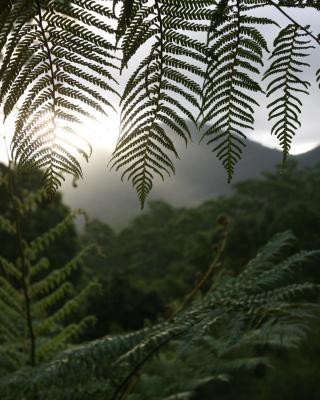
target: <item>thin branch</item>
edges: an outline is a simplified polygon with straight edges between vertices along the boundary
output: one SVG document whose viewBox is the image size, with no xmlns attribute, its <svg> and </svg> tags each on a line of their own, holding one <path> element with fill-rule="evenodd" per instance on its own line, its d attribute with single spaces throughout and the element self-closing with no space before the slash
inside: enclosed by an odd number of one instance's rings
<svg viewBox="0 0 320 400">
<path fill-rule="evenodd" d="M 151 359 L 153 355 L 157 353 L 166 345 L 172 340 L 182 335 L 186 330 L 181 330 L 175 333 L 175 331 L 155 347 L 150 350 L 146 355 L 134 368 L 123 380 L 115 391 L 111 400 L 121 400 L 126 399 L 131 392 L 137 381 L 134 380 L 134 378 L 138 379 L 140 374 L 147 362 Z"/>
<path fill-rule="evenodd" d="M 220 260 L 223 253 L 225 249 L 228 235 L 228 225 L 225 225 L 224 230 L 222 235 L 222 239 L 219 245 L 215 256 L 207 271 L 204 274 L 200 280 L 195 286 L 189 294 L 179 309 L 177 313 L 181 312 L 184 309 L 192 302 L 197 294 L 202 288 L 207 281 L 218 269 L 220 265 Z"/>
<path fill-rule="evenodd" d="M 301 25 L 294 19 L 282 9 L 282 6 L 281 6 L 273 1 L 274 0 L 267 0 L 268 3 L 276 8 L 288 19 L 295 25 L 305 32 L 306 34 L 316 41 L 319 46 L 320 44 L 320 38 L 318 38 L 314 35 L 308 29 Z"/>
<path fill-rule="evenodd" d="M 52 116 L 53 134 L 51 138 L 50 153 L 51 151 L 50 160 L 50 165 L 48 168 L 50 180 L 52 176 L 54 169 L 52 158 L 53 148 L 54 143 L 55 139 L 56 129 L 57 104 L 56 91 L 55 75 L 54 66 L 54 62 L 46 34 L 46 31 L 44 25 L 44 18 L 42 14 L 41 7 L 39 0 L 36 0 L 36 2 L 38 13 L 38 19 L 36 19 L 40 29 L 43 40 L 43 44 L 46 52 L 50 68 L 50 78 L 52 89 Z"/>
<path fill-rule="evenodd" d="M 305 0 L 279 0 L 279 5 L 282 6 L 290 8 L 313 8 L 320 11 L 319 4 L 317 4 L 317 0 L 314 0 L 314 5 L 312 2 L 308 0 L 304 1 Z"/>
</svg>

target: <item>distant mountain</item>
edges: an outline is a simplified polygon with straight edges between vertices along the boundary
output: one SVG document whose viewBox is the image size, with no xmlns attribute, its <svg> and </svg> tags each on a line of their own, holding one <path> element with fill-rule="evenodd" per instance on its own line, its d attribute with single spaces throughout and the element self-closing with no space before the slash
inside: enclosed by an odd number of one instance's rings
<svg viewBox="0 0 320 400">
<path fill-rule="evenodd" d="M 320 162 L 320 145 L 312 150 L 302 154 L 300 154 L 294 157 L 298 160 L 299 165 L 303 168 L 304 167 L 305 167 L 313 165 L 318 162 Z"/>
<path fill-rule="evenodd" d="M 242 159 L 237 166 L 232 184 L 227 183 L 226 174 L 219 161 L 205 144 L 192 144 L 186 149 L 181 147 L 179 152 L 181 160 L 176 160 L 176 174 L 170 179 L 155 181 L 153 190 L 149 199 L 162 199 L 176 206 L 194 206 L 210 198 L 231 192 L 233 183 L 259 176 L 264 171 L 270 171 L 281 162 L 282 156 L 280 151 L 268 148 L 251 141 L 247 141 L 247 145 L 244 151 Z M 84 166 L 84 180 L 79 183 L 77 188 L 73 188 L 69 180 L 63 187 L 64 201 L 73 208 L 80 207 L 86 210 L 90 217 L 100 219 L 119 229 L 135 216 L 141 213 L 135 192 L 130 182 L 121 182 L 119 173 L 108 171 L 107 164 L 110 155 L 97 149 L 89 163 Z M 295 157 L 302 167 L 311 165 L 320 160 L 320 147 Z"/>
</svg>

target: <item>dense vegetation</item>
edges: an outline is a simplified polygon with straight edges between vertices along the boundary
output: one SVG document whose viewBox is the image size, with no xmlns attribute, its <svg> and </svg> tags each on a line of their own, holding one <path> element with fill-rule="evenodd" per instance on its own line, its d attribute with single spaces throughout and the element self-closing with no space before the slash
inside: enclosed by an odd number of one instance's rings
<svg viewBox="0 0 320 400">
<path fill-rule="evenodd" d="M 296 249 L 320 249 L 319 225 L 320 221 L 320 210 L 318 206 L 320 199 L 320 165 L 305 169 L 298 169 L 293 161 L 281 175 L 278 171 L 265 174 L 263 178 L 243 182 L 237 185 L 232 196 L 218 198 L 207 202 L 195 208 L 175 208 L 163 202 L 153 202 L 149 204 L 148 213 L 135 219 L 124 229 L 118 233 L 113 232 L 111 228 L 99 221 L 92 221 L 87 227 L 82 239 L 84 243 L 97 242 L 105 252 L 104 258 L 97 256 L 88 259 L 87 264 L 92 276 L 99 276 L 104 283 L 103 307 L 97 307 L 101 312 L 98 319 L 103 322 L 104 329 L 99 330 L 100 322 L 96 326 L 98 336 L 107 332 L 108 316 L 112 315 L 112 323 L 125 329 L 142 327 L 144 320 L 163 312 L 169 312 L 168 306 L 176 300 L 184 297 L 207 268 L 215 254 L 215 248 L 220 241 L 224 230 L 219 221 L 227 216 L 230 222 L 226 247 L 223 259 L 225 267 L 233 274 L 240 272 L 240 268 L 252 258 L 257 252 L 274 234 L 290 229 L 297 238 Z M 320 273 L 316 267 L 312 272 L 316 278 Z M 118 304 L 122 314 L 115 310 L 114 304 Z"/>
<path fill-rule="evenodd" d="M 132 221 L 128 227 L 117 233 L 101 221 L 91 221 L 79 234 L 69 225 L 66 232 L 73 237 L 73 246 L 66 250 L 62 231 L 43 251 L 48 259 L 73 258 L 79 248 L 87 249 L 94 241 L 96 250 L 86 257 L 77 273 L 64 276 L 78 292 L 98 278 L 101 290 L 87 301 L 77 304 L 78 312 L 72 316 L 80 320 L 87 315 L 95 316 L 96 323 L 81 330 L 81 335 L 62 336 L 68 324 L 75 325 L 66 314 L 58 325 L 54 324 L 49 336 L 38 338 L 42 346 L 51 341 L 57 344 L 47 355 L 36 360 L 36 367 L 10 366 L 1 359 L 2 377 L 0 384 L 1 398 L 8 399 L 132 399 L 211 399 L 214 394 L 222 399 L 255 398 L 258 387 L 261 399 L 284 399 L 318 398 L 319 392 L 317 379 L 319 354 L 315 351 L 318 340 L 317 306 L 320 253 L 312 250 L 319 247 L 319 179 L 320 165 L 299 170 L 293 162 L 284 173 L 268 173 L 262 178 L 237 184 L 233 195 L 212 200 L 192 209 L 176 209 L 162 202 L 151 202 L 148 212 Z M 68 215 L 68 211 L 59 198 L 53 203 L 33 197 L 34 206 L 21 226 L 34 223 L 41 214 L 46 220 L 56 210 L 63 210 L 55 220 Z M 7 240 L 1 253 L 13 262 L 16 256 L 9 252 L 13 242 Z M 35 178 L 25 175 L 21 185 L 36 190 Z M 2 204 L 2 217 L 10 217 L 10 201 Z M 0 350 L 9 344 L 14 350 L 16 342 L 6 342 L 2 333 Z M 7 300 L 1 295 L 2 315 L 7 315 L 3 305 Z M 60 300 L 54 307 L 54 312 L 64 307 Z M 69 351 L 55 355 L 62 346 Z M 288 228 L 293 232 L 274 235 Z M 40 236 L 44 233 L 34 231 L 31 235 Z M 0 285 L 3 295 L 7 287 Z M 47 293 L 56 292 L 53 286 Z M 300 253 L 301 247 L 309 250 Z M 2 194 L 7 192 L 2 184 Z"/>
</svg>

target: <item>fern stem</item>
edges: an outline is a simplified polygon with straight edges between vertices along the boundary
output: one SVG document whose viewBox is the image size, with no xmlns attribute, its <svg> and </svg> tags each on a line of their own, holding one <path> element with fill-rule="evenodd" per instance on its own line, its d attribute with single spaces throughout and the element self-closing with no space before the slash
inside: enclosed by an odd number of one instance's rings
<svg viewBox="0 0 320 400">
<path fill-rule="evenodd" d="M 29 276 L 29 269 L 26 261 L 22 237 L 21 228 L 21 216 L 16 204 L 14 190 L 14 173 L 12 169 L 12 163 L 13 162 L 9 161 L 8 171 L 9 177 L 9 194 L 13 209 L 14 218 L 16 230 L 16 238 L 19 255 L 21 264 L 22 282 L 22 289 L 25 302 L 25 316 L 29 339 L 29 362 L 31 366 L 36 366 L 36 337 L 34 331 L 33 323 L 33 319 L 31 311 L 31 303 L 30 299 L 28 282 Z"/>
<path fill-rule="evenodd" d="M 161 101 L 160 101 L 162 85 L 163 73 L 163 63 L 164 47 L 163 38 L 164 30 L 160 6 L 158 0 L 155 0 L 155 7 L 157 11 L 159 22 L 159 41 L 160 45 L 159 54 L 160 65 L 159 76 L 159 82 L 155 96 L 156 101 L 155 106 L 154 113 L 151 123 L 150 121 L 150 126 L 149 130 L 151 130 L 154 123 L 157 117 L 158 112 L 161 108 Z M 145 145 L 145 151 L 144 149 L 143 159 L 147 158 L 147 153 L 151 139 L 149 137 Z M 144 162 L 143 170 L 142 172 L 144 179 L 146 175 L 146 162 Z M 141 198 L 141 209 L 145 208 L 144 207 L 145 197 Z M 147 96 L 151 95 L 147 89 Z"/>
<path fill-rule="evenodd" d="M 194 299 L 198 292 L 202 289 L 204 285 L 207 281 L 214 273 L 218 271 L 218 267 L 220 266 L 220 260 L 226 246 L 228 234 L 228 230 L 229 222 L 224 227 L 222 235 L 222 239 L 219 244 L 216 254 L 208 269 L 201 278 L 196 284 L 192 290 L 187 296 L 181 306 L 176 313 L 178 313 L 185 309 Z"/>
<path fill-rule="evenodd" d="M 162 86 L 163 72 L 163 58 L 165 50 L 164 49 L 163 37 L 164 33 L 163 21 L 162 20 L 161 11 L 158 0 L 155 0 L 155 4 L 158 15 L 159 21 L 159 32 L 160 36 L 159 37 L 160 47 L 159 51 L 160 59 L 159 82 L 156 95 L 157 100 L 155 112 L 154 116 L 153 121 L 156 119 L 158 111 L 160 110 L 161 104 L 160 99 Z"/>
<path fill-rule="evenodd" d="M 233 123 L 232 117 L 230 114 L 230 107 L 232 100 L 232 98 L 229 94 L 228 105 L 229 110 L 228 115 L 227 131 L 228 139 L 228 161 L 227 165 L 228 183 L 230 183 L 232 178 L 233 171 L 232 150 L 232 139 L 231 135 L 232 127 L 232 121 Z M 238 50 L 240 45 L 241 30 L 240 13 L 240 0 L 236 0 L 236 10 L 235 15 L 236 13 L 237 22 L 236 26 L 237 28 L 237 32 L 236 41 L 234 45 L 234 53 L 233 51 L 234 56 L 231 73 L 231 76 L 233 76 L 237 65 Z M 230 80 L 229 93 L 233 92 L 234 80 Z"/>
<path fill-rule="evenodd" d="M 177 331 L 179 332 L 174 332 L 147 353 L 146 355 L 123 380 L 116 390 L 111 400 L 122 400 L 127 398 L 127 397 L 135 386 L 137 382 L 139 375 L 142 371 L 147 362 L 151 359 L 154 354 L 158 352 L 161 348 L 168 344 L 171 340 L 177 338 L 182 335 L 185 331 L 185 329 Z M 133 379 L 136 378 L 136 380 Z"/>
<path fill-rule="evenodd" d="M 47 54 L 50 70 L 50 78 L 52 89 L 52 117 L 53 133 L 53 137 L 51 141 L 51 154 L 54 140 L 54 136 L 56 127 L 55 119 L 56 115 L 56 108 L 57 104 L 56 97 L 56 90 L 55 79 L 54 64 L 52 56 L 46 34 L 43 22 L 43 17 L 39 0 L 36 0 L 37 7 L 38 11 L 39 20 L 37 20 L 42 35 L 43 41 L 43 45 L 45 46 L 45 50 Z M 50 171 L 49 174 L 52 174 L 53 172 L 52 153 L 50 159 L 51 160 L 50 165 L 48 169 Z"/>
<path fill-rule="evenodd" d="M 290 51 L 290 57 L 286 67 L 286 76 L 284 86 L 285 86 L 284 91 L 285 96 L 288 97 L 288 89 L 289 83 L 288 85 L 289 77 L 288 73 L 289 71 L 289 65 L 290 67 L 292 61 L 296 35 L 299 28 L 296 24 L 295 26 L 295 30 L 293 34 L 293 38 L 292 45 Z M 282 171 L 284 167 L 289 153 L 290 148 L 289 146 L 289 150 L 287 146 L 284 149 L 282 160 Z M 287 125 L 288 115 L 288 114 L 285 109 L 284 118 L 284 124 Z"/>
<path fill-rule="evenodd" d="M 223 0 L 217 5 L 217 9 L 213 16 L 212 16 L 206 40 L 206 47 L 208 52 L 211 39 L 210 37 L 217 28 L 222 21 L 223 14 L 228 5 L 228 0 Z M 198 125 L 199 118 L 204 116 L 204 109 L 206 105 L 207 101 L 205 92 L 208 82 L 210 82 L 210 78 L 209 69 L 215 69 L 218 64 L 218 60 L 216 58 L 214 66 L 210 66 L 209 55 L 207 57 L 207 62 L 204 79 L 202 84 L 201 93 L 201 103 L 199 113 L 196 120 L 198 126 L 198 130 L 201 130 L 201 125 Z M 211 54 L 210 58 L 214 58 Z M 201 143 L 201 138 L 200 141 Z"/>
<path fill-rule="evenodd" d="M 205 72 L 205 76 L 202 84 L 201 91 L 201 100 L 200 98 L 201 103 L 199 113 L 196 119 L 196 120 L 198 131 L 200 131 L 201 127 L 198 122 L 199 122 L 200 117 L 204 117 L 204 108 L 206 105 L 207 101 L 205 93 L 206 87 L 209 81 L 210 77 L 209 72 L 210 66 L 208 56 L 207 59 L 207 63 Z M 210 35 L 214 26 L 212 18 L 207 36 L 206 43 L 207 50 L 209 48 L 210 40 Z"/>
</svg>

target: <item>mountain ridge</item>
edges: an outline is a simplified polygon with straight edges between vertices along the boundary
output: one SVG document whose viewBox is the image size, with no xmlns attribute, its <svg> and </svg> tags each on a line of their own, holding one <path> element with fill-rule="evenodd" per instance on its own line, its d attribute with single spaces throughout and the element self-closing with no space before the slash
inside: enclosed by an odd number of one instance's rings
<svg viewBox="0 0 320 400">
<path fill-rule="evenodd" d="M 282 160 L 282 154 L 279 150 L 266 147 L 256 142 L 247 140 L 247 145 L 244 151 L 243 156 L 236 167 L 233 181 L 228 185 L 226 174 L 219 161 L 206 144 L 192 144 L 186 149 L 182 147 L 177 148 L 182 158 L 176 161 L 176 174 L 163 182 L 156 178 L 149 200 L 163 200 L 174 206 L 181 207 L 188 207 L 195 206 L 209 199 L 222 195 L 231 194 L 233 185 L 244 180 L 257 177 L 264 171 L 272 171 Z M 117 229 L 123 227 L 133 218 L 141 213 L 136 193 L 129 182 L 120 180 L 121 174 L 107 170 L 108 154 L 100 149 L 96 149 L 92 158 L 89 163 L 83 166 L 84 174 L 84 180 L 78 183 L 77 189 L 72 187 L 70 180 L 63 185 L 62 191 L 64 195 L 64 201 L 73 208 L 83 208 L 91 218 L 97 218 L 109 224 Z M 312 165 L 320 160 L 320 146 L 310 151 L 290 158 L 297 160 L 299 166 L 304 167 Z"/>
</svg>

